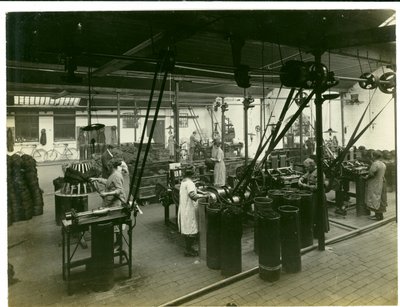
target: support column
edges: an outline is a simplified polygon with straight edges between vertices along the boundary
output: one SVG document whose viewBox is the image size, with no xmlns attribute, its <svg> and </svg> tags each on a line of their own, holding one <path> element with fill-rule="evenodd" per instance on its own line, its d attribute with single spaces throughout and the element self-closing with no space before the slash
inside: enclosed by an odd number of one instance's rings
<svg viewBox="0 0 400 307">
<path fill-rule="evenodd" d="M 263 117 L 264 113 L 264 106 L 265 100 L 264 98 L 260 98 L 260 141 L 261 143 L 261 138 L 263 134 L 264 128 L 264 121 L 263 123 L 264 115 Z"/>
<path fill-rule="evenodd" d="M 89 66 L 88 71 L 88 99 L 87 106 L 88 120 L 88 124 L 86 125 L 90 126 L 91 124 L 91 104 L 92 100 L 91 95 L 91 69 Z"/>
<path fill-rule="evenodd" d="M 137 128 L 139 124 L 138 125 L 139 121 L 139 110 L 137 108 L 137 104 L 135 100 L 134 105 L 135 118 L 134 135 L 134 144 L 137 140 Z"/>
<path fill-rule="evenodd" d="M 120 94 L 121 93 L 117 92 L 117 142 L 118 148 L 120 145 L 120 133 L 121 129 L 120 122 Z"/>
<path fill-rule="evenodd" d="M 225 110 L 226 112 L 224 97 L 222 97 L 221 110 L 221 148 L 224 153 L 225 153 Z"/>
<path fill-rule="evenodd" d="M 344 117 L 344 94 L 342 91 L 340 94 L 341 113 L 341 132 L 342 142 L 342 146 L 345 147 L 345 136 Z"/>
<path fill-rule="evenodd" d="M 248 98 L 246 98 L 247 92 L 245 88 L 244 90 L 244 138 L 245 156 L 245 165 L 249 164 L 248 163 L 248 115 L 248 104 L 245 100 Z"/>
<path fill-rule="evenodd" d="M 211 119 L 211 138 L 213 141 L 214 137 L 214 113 L 213 113 L 214 111 L 212 105 L 210 108 L 209 106 L 209 110 Z"/>
<path fill-rule="evenodd" d="M 175 95 L 172 107 L 174 115 L 174 128 L 175 148 L 175 161 L 178 162 L 180 161 L 180 153 L 179 132 L 179 107 L 178 103 L 179 95 L 179 81 L 175 81 Z"/>
<path fill-rule="evenodd" d="M 322 113 L 322 105 L 324 100 L 322 96 L 321 84 L 316 84 L 316 96 L 315 100 L 316 114 L 316 125 L 315 129 L 316 141 L 316 150 L 317 182 L 317 200 L 316 204 L 317 216 L 317 227 L 318 249 L 321 250 L 325 250 L 325 210 L 324 184 L 323 165 L 323 136 Z M 321 63 L 321 54 L 316 52 L 315 57 L 315 62 L 317 66 Z"/>
<path fill-rule="evenodd" d="M 299 118 L 299 130 L 300 130 L 299 134 L 300 140 L 299 139 L 300 145 L 300 162 L 302 163 L 304 161 L 303 150 L 303 133 L 302 135 L 303 129 L 303 112 L 301 112 Z"/>
</svg>

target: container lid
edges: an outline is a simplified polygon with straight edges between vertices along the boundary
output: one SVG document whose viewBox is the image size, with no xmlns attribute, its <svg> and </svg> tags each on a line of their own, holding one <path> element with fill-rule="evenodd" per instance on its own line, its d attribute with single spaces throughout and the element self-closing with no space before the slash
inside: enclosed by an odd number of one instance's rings
<svg viewBox="0 0 400 307">
<path fill-rule="evenodd" d="M 292 194 L 288 194 L 283 196 L 284 199 L 291 200 L 299 200 L 301 199 L 301 195 L 298 194 L 298 193 L 294 193 Z"/>
<path fill-rule="evenodd" d="M 279 212 L 286 213 L 292 213 L 297 212 L 300 210 L 297 207 L 288 205 L 283 205 L 285 206 L 280 206 L 278 209 Z"/>
</svg>

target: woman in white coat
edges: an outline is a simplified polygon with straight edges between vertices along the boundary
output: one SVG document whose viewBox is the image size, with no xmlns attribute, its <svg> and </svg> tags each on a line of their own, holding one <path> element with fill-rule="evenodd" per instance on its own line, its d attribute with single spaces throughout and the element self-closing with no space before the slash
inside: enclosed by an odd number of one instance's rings
<svg viewBox="0 0 400 307">
<path fill-rule="evenodd" d="M 211 160 L 215 162 L 214 169 L 214 186 L 223 186 L 225 185 L 226 177 L 226 170 L 224 160 L 224 153 L 220 146 L 221 146 L 221 142 L 219 140 L 215 140 L 214 143 L 212 151 L 212 155 Z"/>
<path fill-rule="evenodd" d="M 192 178 L 194 174 L 194 168 L 190 167 L 185 170 L 183 179 L 181 182 L 180 187 L 178 217 L 178 225 L 180 233 L 185 236 L 185 250 L 184 255 L 188 257 L 193 257 L 198 256 L 198 252 L 193 249 L 193 245 L 198 233 L 198 229 L 197 210 L 198 206 L 197 201 L 200 198 L 204 198 L 208 196 L 199 194 L 202 192 L 198 192 Z"/>
<path fill-rule="evenodd" d="M 370 219 L 377 220 L 383 220 L 383 213 L 386 212 L 387 202 L 385 180 L 384 175 L 385 177 L 386 166 L 381 160 L 383 154 L 379 151 L 373 151 L 373 162 L 370 167 L 368 175 L 364 177 L 367 180 L 366 185 L 366 190 L 365 197 L 366 205 L 370 211 L 376 212 L 374 216 L 370 217 Z"/>
</svg>

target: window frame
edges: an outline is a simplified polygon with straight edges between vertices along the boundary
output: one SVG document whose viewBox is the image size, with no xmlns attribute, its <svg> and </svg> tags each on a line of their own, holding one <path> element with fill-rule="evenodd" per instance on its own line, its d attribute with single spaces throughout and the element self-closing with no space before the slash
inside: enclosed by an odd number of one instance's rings
<svg viewBox="0 0 400 307">
<path fill-rule="evenodd" d="M 53 111 L 53 132 L 54 142 L 71 141 L 76 141 L 76 116 L 75 111 L 69 111 L 64 110 L 60 111 Z M 57 122 L 58 120 L 62 120 L 66 122 Z M 60 136 L 59 132 L 62 132 Z M 71 120 L 71 122 L 67 121 Z"/>
<path fill-rule="evenodd" d="M 133 112 L 129 113 L 126 113 L 122 114 L 122 128 L 125 129 L 135 129 L 139 128 L 139 116 Z"/>
<path fill-rule="evenodd" d="M 29 113 L 20 112 L 22 113 L 16 112 L 14 119 L 15 121 L 15 142 L 19 143 L 26 142 L 39 142 L 39 112 L 35 111 Z M 27 126 L 22 128 L 21 126 Z"/>
</svg>

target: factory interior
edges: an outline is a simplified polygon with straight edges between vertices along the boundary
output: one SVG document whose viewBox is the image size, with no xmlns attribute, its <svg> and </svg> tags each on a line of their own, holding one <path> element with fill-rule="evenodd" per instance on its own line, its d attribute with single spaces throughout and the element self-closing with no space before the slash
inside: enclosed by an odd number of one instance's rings
<svg viewBox="0 0 400 307">
<path fill-rule="evenodd" d="M 256 10 L 239 1 L 224 9 L 209 9 L 200 5 L 194 9 L 182 4 L 173 9 L 141 8 L 128 2 L 102 10 L 92 5 L 88 9 L 65 11 L 36 9 L 5 12 L 6 80 L 6 155 L 4 179 L 7 183 L 7 208 L 3 213 L 6 238 L 4 266 L 8 265 L 4 300 L 11 306 L 357 306 L 398 305 L 396 97 L 396 5 L 360 9 L 350 3 L 348 8 L 287 8 L 269 9 L 265 4 Z"/>
</svg>

